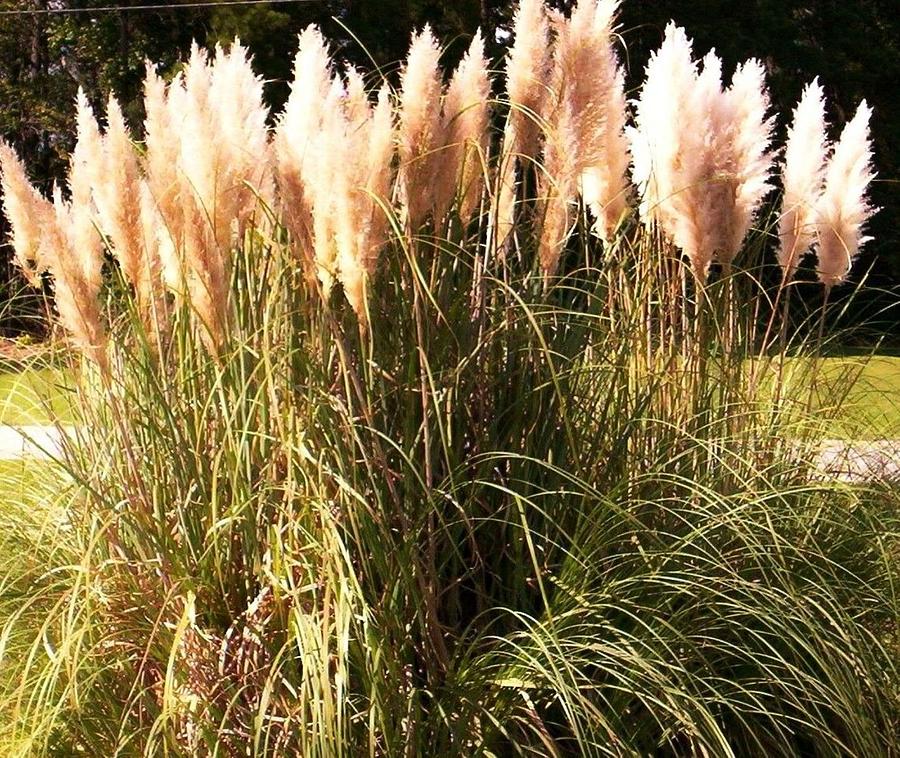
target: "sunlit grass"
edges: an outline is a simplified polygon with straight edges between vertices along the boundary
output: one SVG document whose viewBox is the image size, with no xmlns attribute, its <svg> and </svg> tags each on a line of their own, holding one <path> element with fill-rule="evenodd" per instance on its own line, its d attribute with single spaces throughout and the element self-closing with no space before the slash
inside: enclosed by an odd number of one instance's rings
<svg viewBox="0 0 900 758">
<path fill-rule="evenodd" d="M 66 391 L 65 373 L 59 369 L 39 367 L 19 370 L 0 370 L 0 425 L 50 424 L 58 421 L 65 422 L 70 418 L 70 393 Z"/>
<path fill-rule="evenodd" d="M 858 357 L 827 358 L 822 360 L 822 371 L 826 379 L 831 379 L 849 369 L 858 376 L 847 389 L 847 394 L 836 417 L 834 438 L 861 439 L 900 438 L 900 357 L 888 355 L 874 355 Z"/>
<path fill-rule="evenodd" d="M 9 693 L 29 685 L 20 678 L 27 670 L 27 662 L 33 653 L 34 630 L 39 629 L 46 619 L 48 608 L 33 596 L 35 587 L 47 583 L 47 570 L 56 559 L 57 549 L 64 549 L 69 530 L 66 525 L 66 495 L 70 487 L 62 471 L 51 461 L 25 458 L 13 460 L 0 460 L 0 618 L 4 619 L 6 631 L 0 638 L 0 693 Z M 26 756 L 31 754 L 28 736 L 10 734 L 10 729 L 16 722 L 19 705 L 15 699 L 0 696 L 0 756 Z"/>
</svg>

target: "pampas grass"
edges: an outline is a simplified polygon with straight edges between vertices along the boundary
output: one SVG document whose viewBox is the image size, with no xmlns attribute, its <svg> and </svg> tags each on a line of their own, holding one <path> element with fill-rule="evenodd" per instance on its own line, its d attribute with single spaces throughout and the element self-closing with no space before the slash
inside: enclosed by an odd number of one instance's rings
<svg viewBox="0 0 900 758">
<path fill-rule="evenodd" d="M 334 61 L 315 26 L 302 32 L 286 110 L 269 121 L 245 49 L 199 51 L 168 84 L 147 71 L 145 154 L 136 153 L 114 105 L 103 136 L 82 96 L 68 195 L 56 188 L 50 214 L 10 152 L 0 150 L 23 259 L 48 266 L 61 324 L 103 373 L 73 371 L 74 429 L 61 443 L 68 497 L 38 525 L 26 508 L 6 509 L 29 528 L 0 529 L 0 538 L 30 559 L 3 569 L 3 608 L 15 607 L 0 633 L 3 734 L 35 755 L 481 756 L 606 755 L 887 755 L 899 741 L 897 505 L 883 490 L 841 487 L 815 477 L 815 448 L 833 422 L 806 370 L 809 346 L 786 331 L 777 372 L 759 345 L 757 315 L 771 305 L 765 271 L 738 252 L 750 240 L 769 181 L 771 118 L 759 63 L 744 63 L 724 89 L 718 57 L 695 61 L 685 32 L 672 26 L 650 65 L 630 137 L 643 224 L 620 223 L 631 209 L 622 126 L 628 118 L 612 36 L 616 2 L 580 0 L 569 19 L 527 0 L 517 14 L 517 46 L 509 58 L 505 145 L 497 146 L 482 39 L 476 36 L 445 91 L 438 43 L 427 28 L 414 36 L 398 92 Z M 868 211 L 867 109 L 863 106 L 834 151 L 819 220 L 852 250 Z M 155 333 L 147 335 L 139 273 L 155 269 L 167 286 L 154 289 Z M 496 195 L 499 186 L 517 222 L 502 257 L 489 254 L 511 217 Z M 688 264 L 701 282 L 716 259 L 730 275 L 692 288 Z M 134 192 L 120 206 L 102 182 Z M 105 269 L 98 224 L 113 249 Z"/>
<path fill-rule="evenodd" d="M 581 0 L 568 18 L 527 0 L 514 13 L 515 40 L 506 62 L 508 111 L 498 151 L 491 130 L 491 81 L 480 33 L 444 88 L 439 46 L 428 26 L 413 36 L 396 95 L 385 82 L 374 105 L 363 74 L 351 68 L 339 74 L 319 30 L 311 25 L 300 36 L 290 97 L 270 133 L 259 80 L 240 41 L 209 54 L 195 46 L 184 69 L 167 84 L 149 67 L 145 82 L 145 157 L 138 159 L 116 100 L 109 100 L 105 137 L 81 92 L 76 113 L 79 137 L 70 178 L 72 235 L 89 260 L 99 261 L 95 224 L 103 230 L 127 280 L 137 289 L 140 311 L 167 311 L 169 297 L 187 306 L 214 352 L 223 341 L 231 311 L 229 284 L 232 252 L 252 232 L 266 233 L 274 210 L 309 283 L 327 303 L 336 282 L 363 328 L 368 320 L 368 292 L 395 213 L 412 240 L 430 223 L 432 232 L 446 231 L 451 218 L 459 218 L 461 239 L 479 208 L 493 209 L 486 241 L 497 246 L 501 265 L 518 197 L 531 208 L 538 266 L 547 282 L 557 272 L 581 202 L 592 217 L 594 233 L 609 247 L 630 207 L 632 189 L 627 169 L 630 160 L 641 220 L 686 256 L 697 280 L 703 282 L 714 261 L 730 272 L 771 188 L 773 128 L 763 66 L 753 59 L 738 66 L 727 89 L 722 83 L 721 60 L 712 52 L 697 62 L 685 31 L 670 23 L 661 48 L 651 57 L 630 127 L 622 71 L 613 42 L 617 0 Z M 871 211 L 864 197 L 870 180 L 865 130 L 854 120 L 829 166 L 827 188 L 823 166 L 825 143 L 821 88 L 812 84 L 797 109 L 786 152 L 779 258 L 787 279 L 818 229 L 821 277 L 833 283 L 842 281 L 860 243 L 861 227 Z M 8 156 L 8 211 L 16 229 L 16 249 L 24 268 L 33 266 L 44 206 Z M 537 173 L 516 170 L 540 155 Z M 524 186 L 537 186 L 537 202 L 525 197 Z"/>
</svg>

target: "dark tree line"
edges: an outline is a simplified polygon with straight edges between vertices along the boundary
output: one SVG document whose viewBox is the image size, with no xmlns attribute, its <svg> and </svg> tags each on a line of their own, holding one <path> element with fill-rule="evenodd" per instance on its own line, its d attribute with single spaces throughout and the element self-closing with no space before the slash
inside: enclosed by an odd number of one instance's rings
<svg viewBox="0 0 900 758">
<path fill-rule="evenodd" d="M 190 7 L 185 0 L 171 0 L 172 9 L 60 14 L 46 14 L 39 11 L 142 5 L 144 0 L 0 0 L 0 11 L 19 11 L 13 15 L 0 15 L 0 133 L 25 155 L 36 182 L 45 188 L 62 175 L 72 140 L 72 103 L 77 86 L 83 86 L 98 107 L 111 90 L 119 94 L 132 125 L 141 122 L 140 86 L 146 59 L 173 74 L 193 40 L 207 46 L 239 36 L 253 50 L 258 71 L 266 78 L 269 103 L 276 109 L 285 98 L 297 33 L 309 23 L 318 23 L 333 42 L 337 55 L 367 68 L 377 65 L 386 73 L 395 72 L 406 51 L 411 31 L 428 22 L 446 43 L 449 64 L 461 54 L 475 29 L 482 26 L 499 67 L 503 52 L 496 30 L 508 28 L 515 4 L 494 0 L 325 0 L 240 6 Z M 881 283 L 900 282 L 900 194 L 897 183 L 900 166 L 900 20 L 895 0 L 676 0 L 623 0 L 620 20 L 631 86 L 638 87 L 648 55 L 659 43 L 669 18 L 686 27 L 699 55 L 714 46 L 728 70 L 741 60 L 755 56 L 766 63 L 774 106 L 787 118 L 805 83 L 818 74 L 827 90 L 836 132 L 864 97 L 876 108 L 873 126 L 879 180 L 872 191 L 875 203 L 882 208 L 870 227 L 876 241 L 870 243 L 857 272 L 875 263 L 875 275 Z M 0 271 L 0 284 L 14 276 L 7 267 Z M 565 10 L 572 0 L 556 0 L 556 5 Z"/>
</svg>

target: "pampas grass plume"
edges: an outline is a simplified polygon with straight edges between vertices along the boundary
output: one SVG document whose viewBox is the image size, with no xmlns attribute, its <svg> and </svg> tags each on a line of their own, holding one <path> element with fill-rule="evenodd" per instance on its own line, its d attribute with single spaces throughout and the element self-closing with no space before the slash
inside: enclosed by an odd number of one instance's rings
<svg viewBox="0 0 900 758">
<path fill-rule="evenodd" d="M 768 115 L 770 104 L 765 85 L 765 69 L 758 60 L 750 60 L 737 67 L 730 87 L 724 95 L 728 122 L 723 130 L 728 140 L 721 153 L 723 161 L 717 169 L 725 173 L 725 180 L 728 186 L 726 215 L 728 220 L 722 226 L 724 234 L 719 246 L 719 259 L 727 269 L 740 250 L 766 196 L 773 187 L 769 180 L 773 169 L 774 155 L 770 148 L 775 119 Z"/>
<path fill-rule="evenodd" d="M 110 95 L 107 107 L 107 130 L 103 142 L 103 158 L 102 167 L 104 179 L 96 184 L 94 194 L 101 228 L 111 243 L 112 251 L 119 263 L 127 280 L 134 285 L 140 301 L 145 301 L 142 271 L 144 267 L 141 223 L 140 174 L 138 162 L 122 112 L 117 100 Z"/>
<path fill-rule="evenodd" d="M 167 286 L 178 296 L 184 294 L 185 288 L 182 256 L 185 220 L 184 205 L 181 201 L 181 183 L 179 177 L 180 140 L 171 138 L 173 134 L 178 134 L 183 127 L 183 92 L 180 73 L 167 88 L 148 62 L 144 84 L 144 105 L 146 116 L 144 124 L 146 150 L 144 163 L 147 186 L 159 213 L 160 232 L 168 238 L 165 244 L 161 244 L 163 277 Z"/>
<path fill-rule="evenodd" d="M 590 210 L 595 220 L 594 230 L 604 242 L 609 243 L 617 226 L 627 211 L 630 187 L 627 175 L 630 157 L 625 129 L 628 112 L 625 95 L 625 76 L 612 45 L 614 20 L 620 0 L 599 0 L 595 9 L 592 46 L 596 57 L 592 77 L 596 86 L 604 90 L 605 96 L 599 107 L 603 117 L 597 120 L 589 119 L 588 123 L 594 125 L 594 133 L 589 135 L 589 142 L 593 144 L 586 152 L 592 159 L 581 172 L 581 192 L 585 204 Z"/>
<path fill-rule="evenodd" d="M 459 214 L 464 225 L 470 220 L 480 201 L 489 144 L 489 100 L 491 92 L 491 83 L 488 72 L 488 64 L 484 54 L 484 41 L 480 31 L 475 35 L 469 48 L 450 80 L 444 102 L 442 131 L 446 141 L 437 175 L 435 213 L 441 219 L 458 191 L 460 197 Z"/>
<path fill-rule="evenodd" d="M 308 281 L 314 281 L 317 276 L 313 246 L 313 207 L 310 183 L 315 180 L 316 142 L 322 128 L 323 112 L 331 90 L 331 65 L 327 46 L 317 27 L 311 24 L 300 34 L 298 50 L 294 62 L 293 78 L 290 95 L 277 121 L 273 142 L 276 179 L 282 221 L 291 235 L 295 255 L 303 262 Z"/>
<path fill-rule="evenodd" d="M 376 108 L 371 107 L 361 77 L 353 68 L 348 73 L 343 152 L 338 156 L 336 191 L 336 240 L 338 251 L 338 274 L 345 296 L 364 327 L 368 321 L 366 301 L 368 282 L 375 270 L 378 254 L 387 240 L 388 217 L 381 205 L 390 202 L 393 148 L 393 126 L 392 107 L 389 88 L 385 85 L 379 90 Z"/>
<path fill-rule="evenodd" d="M 53 211 L 52 206 L 34 187 L 29 181 L 23 164 L 12 147 L 0 139 L 0 184 L 3 194 L 3 207 L 11 228 L 11 241 L 15 260 L 32 286 L 40 286 L 40 274 L 46 267 L 39 257 L 39 253 L 43 229 L 49 222 Z"/>
<path fill-rule="evenodd" d="M 702 247 L 696 192 L 705 180 L 707 146 L 709 138 L 709 106 L 711 96 L 719 90 L 714 57 L 707 59 L 706 75 L 701 81 L 696 63 L 692 59 L 692 46 L 683 29 L 671 23 L 666 30 L 663 44 L 650 58 L 646 70 L 646 77 L 636 105 L 636 127 L 629 130 L 633 160 L 633 176 L 641 197 L 639 212 L 645 224 L 653 224 L 687 255 L 697 276 L 703 280 L 712 258 L 712 251 Z"/>
<path fill-rule="evenodd" d="M 804 89 L 801 99 L 793 112 L 793 124 L 789 127 L 782 172 L 783 198 L 779 226 L 780 245 L 778 251 L 778 261 L 782 268 L 785 280 L 790 280 L 795 272 L 800 259 L 814 243 L 816 234 L 816 210 L 822 191 L 828 147 L 826 131 L 824 94 L 817 78 Z"/>
<path fill-rule="evenodd" d="M 863 99 L 854 117 L 844 128 L 826 169 L 823 193 L 816 207 L 816 219 L 819 237 L 817 252 L 818 260 L 818 275 L 821 282 L 829 287 L 844 282 L 860 247 L 870 238 L 861 236 L 863 225 L 876 211 L 867 200 L 867 190 L 875 175 L 871 165 L 872 147 L 869 135 L 869 126 L 872 110 Z"/>
<path fill-rule="evenodd" d="M 548 97 L 547 79 L 551 60 L 548 17 L 542 0 L 522 0 L 517 7 L 513 21 L 514 40 L 506 60 L 506 89 L 510 106 L 504 130 L 499 161 L 499 190 L 497 198 L 497 219 L 498 241 L 506 239 L 514 226 L 516 187 L 516 167 L 524 157 L 537 157 L 540 150 L 543 114 Z"/>
<path fill-rule="evenodd" d="M 99 249 L 95 259 L 93 253 L 79 247 L 85 233 L 82 228 L 84 209 L 64 199 L 58 185 L 53 190 L 53 220 L 45 226 L 40 255 L 45 262 L 52 277 L 55 300 L 60 321 L 76 346 L 103 370 L 107 367 L 105 331 L 100 313 L 99 294 L 101 285 Z"/>
<path fill-rule="evenodd" d="M 506 89 L 511 108 L 508 123 L 508 149 L 510 153 L 535 158 L 539 153 L 541 130 L 540 120 L 543 116 L 549 93 L 547 85 L 550 64 L 549 23 L 543 0 L 522 0 L 516 10 L 513 22 L 514 41 L 506 61 Z"/>
<path fill-rule="evenodd" d="M 102 142 L 98 125 L 83 90 L 79 88 L 76 103 L 76 143 L 70 161 L 69 180 L 70 202 L 66 204 L 66 213 L 61 216 L 57 202 L 58 215 L 61 220 L 64 215 L 67 226 L 66 232 L 70 245 L 71 254 L 75 259 L 72 263 L 77 267 L 88 288 L 94 293 L 98 293 L 101 285 L 102 257 L 102 241 L 96 225 L 96 213 L 93 199 L 94 189 L 104 180 Z"/>
<path fill-rule="evenodd" d="M 551 88 L 553 98 L 547 108 L 547 132 L 539 193 L 546 203 L 539 247 L 541 266 L 546 275 L 555 271 L 570 228 L 571 214 L 570 205 L 584 187 L 582 178 L 588 173 L 589 202 L 595 207 L 603 235 L 607 235 L 605 210 L 608 205 L 612 214 L 621 214 L 626 187 L 624 170 L 627 163 L 627 147 L 622 134 L 625 112 L 611 113 L 611 109 L 624 106 L 623 82 L 611 44 L 612 24 L 619 0 L 579 0 L 568 20 L 558 17 L 554 21 L 557 39 L 554 52 Z"/>
<path fill-rule="evenodd" d="M 435 205 L 435 186 L 441 158 L 437 153 L 444 142 L 441 115 L 442 75 L 439 62 L 441 52 L 429 26 L 427 24 L 420 33 L 413 35 L 406 63 L 401 75 L 401 86 L 398 141 L 400 164 L 399 178 L 401 197 L 406 222 L 411 232 L 415 232 Z"/>
</svg>

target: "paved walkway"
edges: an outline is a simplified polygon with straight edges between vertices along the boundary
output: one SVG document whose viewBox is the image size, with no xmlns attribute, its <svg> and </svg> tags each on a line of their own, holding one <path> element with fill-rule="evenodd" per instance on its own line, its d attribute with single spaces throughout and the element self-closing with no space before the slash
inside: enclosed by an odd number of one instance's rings
<svg viewBox="0 0 900 758">
<path fill-rule="evenodd" d="M 817 462 L 817 466 L 825 476 L 848 482 L 859 482 L 880 479 L 900 482 L 900 439 L 849 442 L 835 439 L 823 441 Z M 59 431 L 56 427 L 35 425 L 14 427 L 0 425 L 0 460 L 15 459 L 24 456 L 44 458 L 59 451 Z"/>
<path fill-rule="evenodd" d="M 55 454 L 59 452 L 60 438 L 58 428 L 51 426 L 27 425 L 18 427 L 4 426 L 0 425 L 0 460 L 8 460 L 26 456 L 38 458 L 46 458 L 50 454 Z"/>
<path fill-rule="evenodd" d="M 840 440 L 824 440 L 817 461 L 817 466 L 827 476 L 831 476 L 841 481 L 852 482 L 860 482 L 876 480 L 900 482 L 900 439 L 884 439 L 880 440 L 851 442 Z"/>
</svg>

